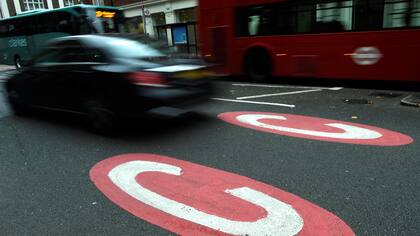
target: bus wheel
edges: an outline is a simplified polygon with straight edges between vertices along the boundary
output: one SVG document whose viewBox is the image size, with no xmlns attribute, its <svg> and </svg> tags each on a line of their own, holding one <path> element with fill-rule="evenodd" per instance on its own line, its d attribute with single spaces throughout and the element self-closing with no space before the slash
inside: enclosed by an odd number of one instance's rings
<svg viewBox="0 0 420 236">
<path fill-rule="evenodd" d="M 17 70 L 18 70 L 22 68 L 21 61 L 21 60 L 19 56 L 16 56 L 15 59 L 15 66 Z"/>
<path fill-rule="evenodd" d="M 270 80 L 272 76 L 272 62 L 271 58 L 267 52 L 263 49 L 257 48 L 259 49 L 253 49 L 246 54 L 244 66 L 245 66 L 244 70 L 247 77 L 251 80 L 257 82 L 262 82 Z"/>
</svg>

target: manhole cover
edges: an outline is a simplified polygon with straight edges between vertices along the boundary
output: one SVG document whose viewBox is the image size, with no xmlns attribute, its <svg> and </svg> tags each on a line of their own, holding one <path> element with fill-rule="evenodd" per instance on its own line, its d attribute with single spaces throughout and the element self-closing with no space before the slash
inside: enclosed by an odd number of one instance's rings
<svg viewBox="0 0 420 236">
<path fill-rule="evenodd" d="M 389 92 L 374 92 L 369 94 L 371 96 L 385 98 L 394 98 L 402 96 L 402 94 Z"/>
<path fill-rule="evenodd" d="M 346 99 L 343 101 L 347 104 L 362 104 L 360 105 L 372 104 L 372 101 L 365 99 Z"/>
</svg>

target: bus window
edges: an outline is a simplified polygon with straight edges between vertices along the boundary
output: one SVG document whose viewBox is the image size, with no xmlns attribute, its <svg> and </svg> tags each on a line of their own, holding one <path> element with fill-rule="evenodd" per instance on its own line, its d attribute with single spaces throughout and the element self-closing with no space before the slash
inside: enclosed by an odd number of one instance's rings
<svg viewBox="0 0 420 236">
<path fill-rule="evenodd" d="M 352 30 L 352 18 L 353 14 L 352 10 L 353 6 L 352 5 L 352 1 L 339 1 L 331 1 L 326 3 L 322 3 L 316 4 L 316 27 L 315 32 L 338 32 L 346 30 Z"/>
<path fill-rule="evenodd" d="M 86 9 L 85 13 L 89 22 L 97 33 L 115 33 L 122 32 L 120 31 L 124 28 L 123 21 L 124 17 L 121 15 L 122 13 L 105 9 L 105 10 L 100 9 L 96 8 L 98 9 Z"/>
<path fill-rule="evenodd" d="M 78 28 L 78 26 L 79 24 L 74 16 L 67 12 L 56 12 L 54 16 L 56 24 L 56 30 L 54 31 L 66 33 L 71 35 L 76 34 L 77 34 L 79 26 Z"/>
<path fill-rule="evenodd" d="M 298 5 L 297 8 L 297 32 L 300 33 L 307 33 L 311 32 L 313 27 L 312 25 L 312 21 L 314 18 L 314 14 L 315 10 L 313 5 L 308 4 L 306 5 Z"/>
<path fill-rule="evenodd" d="M 236 24 L 237 26 L 236 31 L 238 36 L 247 36 L 268 35 L 272 35 L 276 34 L 277 28 L 272 26 L 275 20 L 275 9 L 268 5 L 261 6 L 257 6 L 243 7 L 237 9 L 236 16 Z"/>
<path fill-rule="evenodd" d="M 354 30 L 362 31 L 371 30 L 378 30 L 382 29 L 383 25 L 383 13 L 384 11 L 383 0 L 355 0 L 354 5 Z"/>
</svg>

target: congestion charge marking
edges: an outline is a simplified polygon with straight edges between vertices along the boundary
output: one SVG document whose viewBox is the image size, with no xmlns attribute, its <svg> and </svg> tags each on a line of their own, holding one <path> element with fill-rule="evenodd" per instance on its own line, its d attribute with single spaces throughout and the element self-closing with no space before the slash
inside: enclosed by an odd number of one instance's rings
<svg viewBox="0 0 420 236">
<path fill-rule="evenodd" d="M 308 139 L 342 143 L 379 146 L 399 146 L 409 144 L 413 142 L 412 138 L 403 134 L 389 130 L 371 126 L 348 122 L 320 118 L 307 116 L 261 112 L 228 112 L 218 115 L 220 119 L 232 124 L 265 132 L 294 137 Z"/>
<path fill-rule="evenodd" d="M 297 196 L 274 187 L 243 176 L 164 156 L 149 154 L 125 154 L 104 160 L 96 164 L 90 171 L 90 178 L 100 191 L 108 198 L 120 207 L 139 218 L 180 235 L 295 235 L 340 235 L 349 236 L 354 234 L 350 227 L 340 219 L 331 213 Z"/>
</svg>

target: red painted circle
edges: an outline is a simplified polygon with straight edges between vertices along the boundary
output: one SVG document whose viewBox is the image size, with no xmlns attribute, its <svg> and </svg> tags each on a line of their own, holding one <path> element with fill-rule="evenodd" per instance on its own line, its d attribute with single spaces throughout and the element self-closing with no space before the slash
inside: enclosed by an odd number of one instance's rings
<svg viewBox="0 0 420 236">
<path fill-rule="evenodd" d="M 226 122 L 240 126 L 265 132 L 301 138 L 334 142 L 365 145 L 384 146 L 397 146 L 406 145 L 412 143 L 413 139 L 406 135 L 396 132 L 376 127 L 365 125 L 341 121 L 306 116 L 261 112 L 229 112 L 220 114 L 218 117 Z M 373 133 L 380 134 L 382 137 L 364 138 L 346 138 L 328 137 L 328 133 L 334 134 L 336 137 L 344 134 L 345 130 L 336 127 L 332 127 L 327 124 L 337 124 L 346 126 L 353 129 L 361 129 L 368 133 Z M 284 120 L 266 118 L 262 118 L 257 121 L 263 124 L 270 126 L 270 128 L 258 126 L 238 120 L 238 117 L 243 117 L 243 115 L 257 115 L 262 117 L 267 116 L 271 116 L 284 117 Z M 308 134 L 312 132 L 319 133 L 326 133 L 326 136 L 317 136 Z M 279 126 L 281 128 L 274 129 Z"/>
<path fill-rule="evenodd" d="M 158 172 L 149 172 L 138 174 L 134 180 L 143 187 L 164 197 L 184 204 L 211 215 L 215 215 L 229 220 L 245 222 L 253 222 L 268 216 L 264 208 L 223 192 L 227 189 L 246 187 L 265 194 L 292 207 L 303 220 L 303 226 L 297 235 L 354 235 L 351 229 L 341 220 L 329 212 L 297 196 L 274 187 L 243 176 L 163 156 L 148 154 L 127 154 L 110 158 L 100 162 L 93 167 L 90 172 L 90 178 L 102 193 L 117 205 L 134 215 L 144 220 L 181 235 L 226 235 L 223 232 L 183 219 L 174 216 L 136 199 L 120 188 L 112 181 L 109 173 L 119 166 L 137 161 L 160 163 L 175 166 L 182 169 L 181 175 L 177 176 Z M 260 235 L 265 235 L 262 231 Z"/>
</svg>

